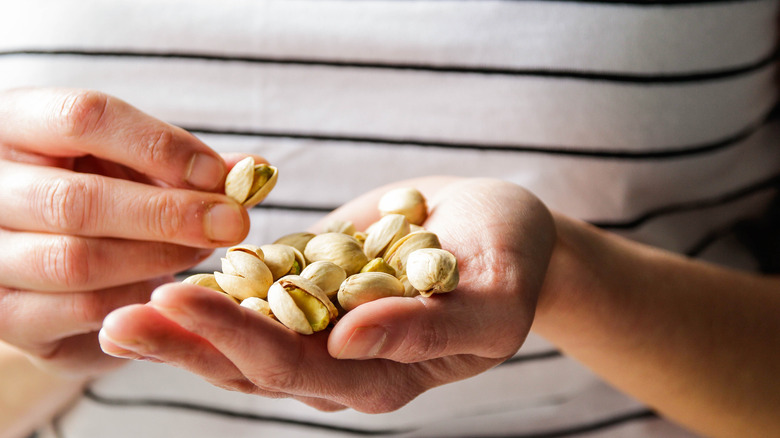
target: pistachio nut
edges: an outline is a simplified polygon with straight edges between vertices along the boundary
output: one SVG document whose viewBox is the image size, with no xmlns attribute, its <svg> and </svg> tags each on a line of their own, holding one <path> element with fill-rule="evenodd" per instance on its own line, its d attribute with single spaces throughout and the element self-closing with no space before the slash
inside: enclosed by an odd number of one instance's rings
<svg viewBox="0 0 780 438">
<path fill-rule="evenodd" d="M 280 322 L 289 328 L 301 334 L 311 334 L 325 329 L 331 320 L 337 317 L 338 313 L 335 307 L 321 289 L 313 282 L 297 275 L 289 275 L 275 282 L 268 291 L 268 302 L 273 313 Z"/>
<path fill-rule="evenodd" d="M 388 248 L 394 243 L 404 236 L 408 234 L 410 230 L 408 221 L 405 216 L 398 214 L 388 214 L 371 226 L 363 248 L 367 257 L 372 258 L 383 256 Z"/>
<path fill-rule="evenodd" d="M 340 286 L 337 296 L 338 301 L 344 310 L 349 311 L 362 304 L 382 298 L 389 297 L 399 297 L 404 295 L 404 287 L 400 280 L 392 275 L 382 272 L 366 272 L 353 275 L 347 278 Z"/>
<path fill-rule="evenodd" d="M 357 273 L 368 261 L 368 260 L 359 242 L 354 237 L 341 233 L 324 233 L 316 236 L 307 243 L 304 253 L 307 263 L 312 263 L 318 261 L 329 261 L 338 265 L 343 268 L 348 276 Z"/>
<path fill-rule="evenodd" d="M 286 275 L 296 275 L 300 273 L 306 265 L 303 254 L 298 250 L 291 246 L 282 244 L 268 244 L 260 247 L 265 256 L 264 262 L 271 271 L 274 281 Z"/>
<path fill-rule="evenodd" d="M 452 291 L 457 287 L 459 280 L 459 274 L 456 257 L 451 253 L 443 249 L 429 248 L 415 250 L 409 256 L 406 265 L 406 274 L 411 285 L 420 292 L 420 294 L 427 297 L 435 293 L 443 293 Z"/>
<path fill-rule="evenodd" d="M 199 273 L 187 277 L 180 282 L 187 284 L 191 284 L 200 286 L 208 288 L 214 290 L 218 292 L 225 293 L 225 292 L 217 283 L 213 274 L 203 273 Z"/>
<path fill-rule="evenodd" d="M 371 260 L 365 265 L 362 267 L 360 272 L 384 272 L 394 276 L 397 274 L 394 268 L 385 262 L 383 258 L 379 257 Z"/>
<path fill-rule="evenodd" d="M 275 185 L 278 177 L 278 171 L 276 167 L 263 164 L 255 164 L 253 157 L 246 157 L 235 165 L 227 175 L 225 183 L 225 194 L 229 197 L 235 200 L 247 208 L 256 205 L 266 198 Z"/>
<path fill-rule="evenodd" d="M 349 221 L 337 220 L 330 220 L 323 228 L 323 233 L 332 232 L 336 232 L 345 234 L 350 235 L 354 235 L 356 231 L 355 227 L 353 223 Z"/>
<path fill-rule="evenodd" d="M 241 301 L 251 296 L 265 298 L 269 287 L 273 282 L 273 277 L 269 269 L 258 255 L 242 251 L 228 251 L 222 261 L 222 272 L 214 272 L 215 279 L 219 286 L 228 294 Z"/>
<path fill-rule="evenodd" d="M 341 284 L 347 277 L 345 270 L 334 263 L 326 261 L 316 261 L 306 266 L 304 270 L 299 275 L 317 284 L 329 298 L 335 297 Z"/>
<path fill-rule="evenodd" d="M 250 297 L 241 301 L 240 305 L 247 308 L 251 309 L 265 316 L 275 319 L 275 318 L 268 302 L 260 298 L 256 297 Z"/>
<path fill-rule="evenodd" d="M 242 244 L 231 247 L 226 250 L 226 254 L 227 253 L 238 251 L 247 253 L 251 255 L 255 255 L 264 261 L 265 257 L 261 247 L 255 245 L 249 244 Z"/>
<path fill-rule="evenodd" d="M 316 235 L 314 233 L 306 232 L 296 232 L 285 235 L 281 237 L 272 243 L 279 244 L 284 244 L 295 248 L 303 254 L 306 244 Z"/>
<path fill-rule="evenodd" d="M 378 203 L 378 208 L 382 216 L 390 214 L 399 214 L 404 215 L 411 224 L 420 225 L 424 222 L 428 215 L 426 200 L 420 191 L 415 188 L 409 187 L 403 187 L 388 191 L 380 199 Z"/>
<path fill-rule="evenodd" d="M 418 231 L 408 234 L 397 241 L 386 251 L 384 259 L 391 266 L 396 270 L 396 275 L 400 277 L 406 270 L 406 262 L 410 253 L 418 249 L 425 248 L 442 248 L 437 235 L 431 231 L 423 231 Z"/>
</svg>

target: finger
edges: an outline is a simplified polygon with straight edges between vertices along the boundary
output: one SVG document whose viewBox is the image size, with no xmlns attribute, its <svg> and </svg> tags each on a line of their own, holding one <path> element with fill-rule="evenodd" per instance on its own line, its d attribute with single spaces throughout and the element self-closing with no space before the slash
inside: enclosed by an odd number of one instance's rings
<svg viewBox="0 0 780 438">
<path fill-rule="evenodd" d="M 430 369 L 380 360 L 370 361 L 344 361 L 331 358 L 325 347 L 327 333 L 320 332 L 310 336 L 302 336 L 286 328 L 279 323 L 240 306 L 206 289 L 189 285 L 171 284 L 156 289 L 149 304 L 165 316 L 190 331 L 205 339 L 234 364 L 256 385 L 265 391 L 286 393 L 299 397 L 324 399 L 365 412 L 386 412 L 397 409 L 428 388 L 433 382 L 440 383 L 444 377 L 430 378 Z"/>
<path fill-rule="evenodd" d="M 206 340 L 190 332 L 163 316 L 153 307 L 142 305 L 123 307 L 111 313 L 105 318 L 99 337 L 102 349 L 108 354 L 120 357 L 158 361 L 167 363 L 199 375 L 218 387 L 275 398 L 287 397 L 287 394 L 271 391 L 264 391 L 258 388 L 245 377 L 238 368 Z"/>
<path fill-rule="evenodd" d="M 100 348 L 98 340 L 97 332 L 91 332 L 63 339 L 52 346 L 49 352 L 44 354 L 27 354 L 32 361 L 41 368 L 50 370 L 54 373 L 76 378 L 96 376 L 117 368 L 127 362 L 125 360 L 105 354 Z"/>
<path fill-rule="evenodd" d="M 33 233 L 12 232 L 0 228 L 0 240 L 3 249 L 0 253 L 0 285 L 13 289 L 59 292 L 84 291 L 109 287 L 136 282 L 182 271 L 196 265 L 210 255 L 211 249 L 201 249 L 165 243 L 135 241 L 119 239 L 101 239 Z"/>
<path fill-rule="evenodd" d="M 171 278 L 159 278 L 155 279 L 107 289 L 73 293 L 45 293 L 4 289 L 0 289 L 0 338 L 24 350 L 42 357 L 51 356 L 62 340 L 74 336 L 98 331 L 101 327 L 103 319 L 113 310 L 126 305 L 147 302 L 153 289 Z"/>
<path fill-rule="evenodd" d="M 138 240 L 161 241 L 203 247 L 224 246 L 237 243 L 245 237 L 249 228 L 248 214 L 239 204 L 222 195 L 178 189 L 166 189 L 123 180 L 4 161 L 0 161 L 0 184 L 3 188 L 0 200 L 4 213 L 0 218 L 0 226 L 21 230 L 88 236 L 114 237 Z"/>
<path fill-rule="evenodd" d="M 165 123 L 141 112 L 119 99 L 99 92 L 67 89 L 18 89 L 4 92 L 0 97 L 0 118 L 5 122 L 0 141 L 10 147 L 52 156 L 70 157 L 90 154 L 111 161 L 124 164 L 140 172 L 178 187 L 214 190 L 219 187 L 226 173 L 226 165 L 219 156 L 194 136 L 180 128 Z"/>
</svg>

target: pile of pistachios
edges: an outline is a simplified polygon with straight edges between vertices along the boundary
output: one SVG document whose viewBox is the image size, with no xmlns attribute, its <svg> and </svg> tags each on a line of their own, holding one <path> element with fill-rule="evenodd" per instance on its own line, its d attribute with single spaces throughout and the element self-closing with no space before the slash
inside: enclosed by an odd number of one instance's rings
<svg viewBox="0 0 780 438">
<path fill-rule="evenodd" d="M 309 334 L 326 329 L 340 315 L 368 302 L 387 297 L 429 296 L 454 290 L 459 280 L 457 261 L 454 255 L 442 249 L 437 235 L 421 227 L 428 214 L 426 200 L 416 188 L 399 188 L 387 192 L 380 200 L 378 206 L 382 218 L 363 231 L 357 231 L 350 222 L 334 221 L 328 224 L 320 234 L 301 232 L 286 235 L 269 244 L 258 246 L 245 244 L 228 248 L 222 260 L 222 271 L 211 274 L 195 274 L 182 282 L 203 286 L 228 295 L 238 303 L 277 320 L 298 333 Z M 250 157 L 233 167 L 226 180 L 226 194 L 244 205 L 253 205 L 265 198 L 275 183 L 278 173 L 276 168 L 262 164 L 256 165 Z"/>
</svg>

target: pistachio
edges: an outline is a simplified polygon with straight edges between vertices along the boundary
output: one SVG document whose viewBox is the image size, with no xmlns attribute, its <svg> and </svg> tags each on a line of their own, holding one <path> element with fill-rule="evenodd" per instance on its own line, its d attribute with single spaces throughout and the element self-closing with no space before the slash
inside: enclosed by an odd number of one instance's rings
<svg viewBox="0 0 780 438">
<path fill-rule="evenodd" d="M 409 255 L 406 265 L 406 274 L 411 285 L 420 292 L 420 294 L 427 297 L 435 293 L 443 293 L 452 291 L 457 287 L 459 280 L 459 273 L 456 259 L 454 255 L 446 250 L 433 248 L 417 249 Z"/>
<path fill-rule="evenodd" d="M 322 290 L 313 282 L 297 275 L 289 275 L 279 280 L 272 285 L 268 293 L 268 302 L 273 313 L 280 322 L 289 328 L 301 334 L 311 334 L 318 331 L 324 330 L 332 319 L 337 317 L 337 310 Z"/>
<path fill-rule="evenodd" d="M 354 235 L 356 231 L 354 224 L 352 222 L 340 220 L 332 220 L 325 225 L 323 229 L 323 233 L 331 232 L 335 232 L 350 235 Z"/>
<path fill-rule="evenodd" d="M 388 214 L 371 226 L 365 242 L 363 246 L 366 256 L 369 258 L 381 257 L 390 246 L 401 238 L 409 233 L 409 223 L 405 216 L 398 214 Z"/>
<path fill-rule="evenodd" d="M 303 253 L 306 245 L 308 241 L 315 237 L 315 234 L 308 232 L 296 232 L 285 235 L 281 237 L 272 243 L 279 244 L 284 244 L 292 247 Z"/>
<path fill-rule="evenodd" d="M 256 165 L 252 157 L 246 157 L 235 165 L 227 175 L 225 185 L 225 194 L 229 197 L 235 200 L 247 208 L 256 205 L 266 198 L 275 185 L 278 177 L 278 171 L 276 167 L 263 164 Z"/>
<path fill-rule="evenodd" d="M 256 297 L 250 297 L 241 301 L 240 305 L 258 312 L 263 315 L 275 319 L 275 318 L 268 302 L 260 298 Z"/>
<path fill-rule="evenodd" d="M 200 286 L 208 288 L 214 290 L 218 292 L 225 293 L 225 292 L 217 283 L 213 274 L 201 273 L 189 276 L 181 281 L 185 284 L 191 284 Z"/>
<path fill-rule="evenodd" d="M 334 263 L 326 261 L 317 261 L 308 265 L 299 275 L 313 282 L 322 289 L 325 294 L 330 298 L 335 297 L 340 285 L 346 278 L 346 273 L 344 269 Z"/>
<path fill-rule="evenodd" d="M 357 273 L 368 261 L 368 260 L 359 242 L 354 237 L 339 233 L 324 233 L 316 236 L 307 243 L 304 253 L 306 259 L 309 264 L 318 261 L 329 261 L 338 265 L 343 268 L 348 276 Z"/>
<path fill-rule="evenodd" d="M 409 281 L 407 274 L 403 274 L 397 277 L 402 284 L 404 288 L 404 297 L 414 297 L 420 295 L 420 293 L 417 289 L 413 287 Z"/>
<path fill-rule="evenodd" d="M 270 270 L 272 274 L 274 281 L 286 275 L 296 275 L 300 273 L 306 265 L 303 254 L 298 250 L 291 246 L 282 244 L 270 244 L 259 247 L 265 255 L 264 261 Z"/>
<path fill-rule="evenodd" d="M 225 292 L 240 301 L 252 296 L 266 298 L 268 289 L 273 281 L 273 277 L 269 269 L 258 254 L 253 254 L 243 251 L 237 250 L 235 251 L 227 251 L 226 255 L 222 260 L 222 272 L 215 272 L 214 276 L 217 283 Z"/>
<path fill-rule="evenodd" d="M 365 272 L 353 275 L 347 278 L 341 285 L 337 295 L 338 301 L 344 310 L 348 311 L 352 310 L 358 306 L 381 298 L 390 297 L 399 297 L 404 295 L 404 286 L 397 278 L 392 275 L 382 272 Z"/>
<path fill-rule="evenodd" d="M 380 199 L 378 203 L 378 208 L 382 216 L 390 214 L 400 214 L 405 216 L 410 224 L 421 225 L 427 217 L 427 206 L 425 198 L 417 189 L 410 187 L 404 187 L 391 190 L 384 194 Z"/>
<path fill-rule="evenodd" d="M 383 258 L 379 257 L 380 258 L 374 258 L 361 268 L 361 272 L 384 272 L 394 276 L 397 274 L 394 268 L 385 262 Z"/>
<path fill-rule="evenodd" d="M 405 273 L 407 259 L 410 253 L 418 249 L 425 248 L 441 248 L 441 245 L 436 234 L 429 231 L 418 231 L 406 235 L 393 244 L 385 253 L 385 261 L 396 270 L 396 275 L 399 277 Z"/>
</svg>

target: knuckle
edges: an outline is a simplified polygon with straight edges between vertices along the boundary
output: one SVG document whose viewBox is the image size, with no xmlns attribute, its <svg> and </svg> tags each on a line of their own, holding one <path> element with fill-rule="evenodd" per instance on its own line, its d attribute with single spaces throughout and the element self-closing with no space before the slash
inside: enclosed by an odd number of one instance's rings
<svg viewBox="0 0 780 438">
<path fill-rule="evenodd" d="M 139 149 L 139 153 L 148 163 L 163 163 L 168 162 L 175 148 L 175 134 L 173 128 L 168 126 L 164 126 L 150 131 L 142 135 L 138 145 Z"/>
<path fill-rule="evenodd" d="M 59 231 L 69 234 L 75 234 L 82 230 L 90 216 L 89 212 L 92 196 L 93 186 L 81 179 L 63 177 L 59 177 L 53 180 L 46 180 L 39 184 L 40 188 L 34 191 L 33 199 L 38 198 L 40 207 L 38 210 L 43 224 L 51 230 Z"/>
<path fill-rule="evenodd" d="M 59 236 L 41 250 L 41 261 L 38 265 L 41 271 L 39 275 L 50 282 L 60 285 L 68 289 L 82 288 L 88 286 L 91 280 L 90 261 L 90 246 L 86 240 L 66 236 Z"/>
<path fill-rule="evenodd" d="M 160 193 L 149 198 L 148 205 L 146 223 L 147 230 L 152 234 L 168 240 L 173 239 L 180 235 L 184 222 L 182 216 L 182 205 L 168 193 Z"/>
<path fill-rule="evenodd" d="M 60 105 L 59 112 L 55 117 L 55 121 L 62 135 L 73 138 L 84 136 L 96 131 L 100 125 L 107 108 L 109 99 L 108 95 L 97 91 L 87 90 L 79 90 L 67 94 L 63 98 Z"/>
</svg>

